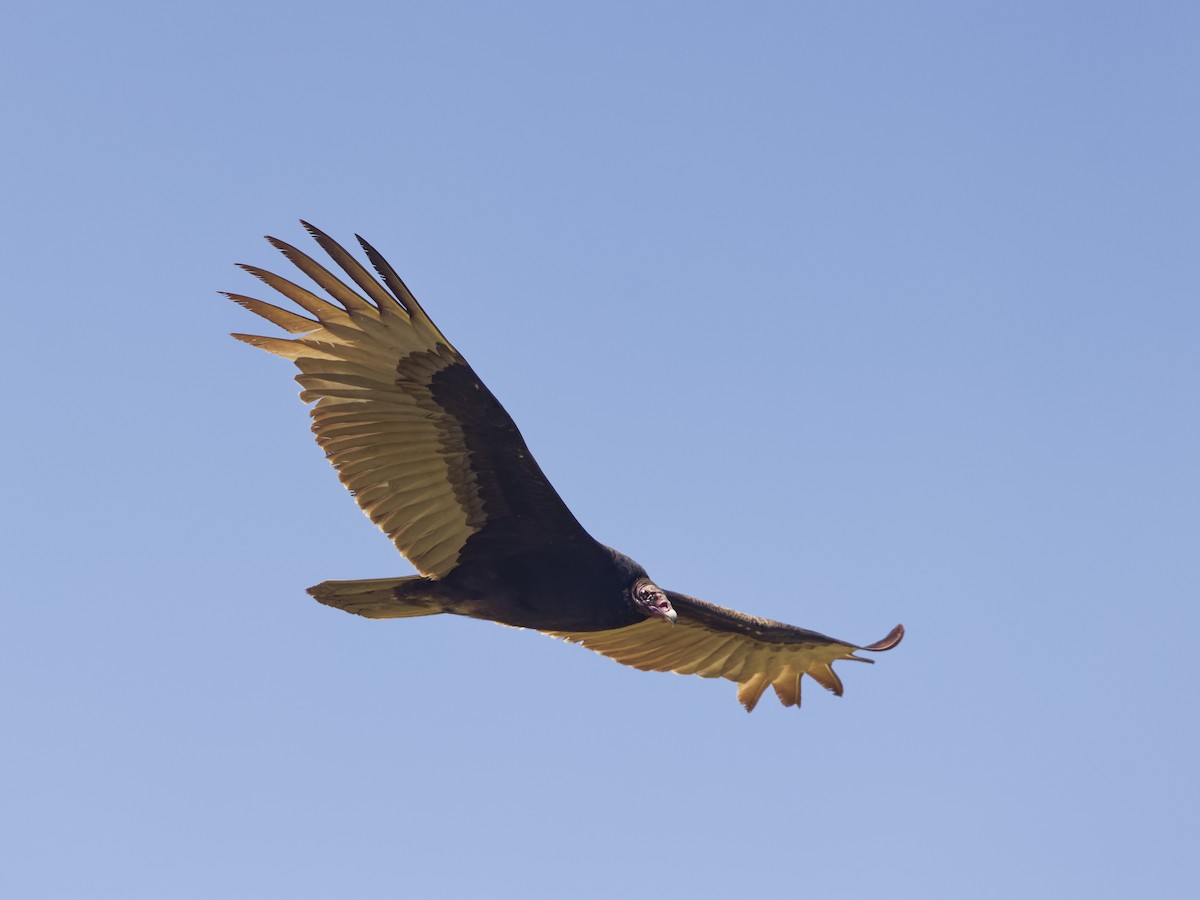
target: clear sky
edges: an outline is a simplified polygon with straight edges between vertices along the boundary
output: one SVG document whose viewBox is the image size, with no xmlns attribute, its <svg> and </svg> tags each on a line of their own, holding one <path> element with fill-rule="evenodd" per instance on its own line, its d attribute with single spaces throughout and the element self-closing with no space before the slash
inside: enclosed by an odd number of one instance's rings
<svg viewBox="0 0 1200 900">
<path fill-rule="evenodd" d="M 1183 897 L 1197 882 L 1197 636 L 1200 589 L 1200 7 L 1193 3 L 283 3 L 31 3 L 7 14 L 0 47 L 6 137 L 0 145 L 6 309 L 4 465 L 0 895 L 17 898 L 226 898 Z M 551 480 L 592 534 L 641 561 L 661 585 L 862 643 L 903 621 L 909 637 L 874 666 L 841 665 L 847 696 L 837 700 L 809 682 L 803 710 L 784 710 L 770 695 L 747 717 L 728 682 L 638 672 L 540 635 L 454 617 L 375 623 L 317 605 L 303 591 L 317 581 L 411 573 L 342 489 L 312 440 L 289 365 L 226 337 L 265 326 L 214 292 L 268 293 L 233 262 L 288 268 L 260 235 L 304 242 L 300 216 L 347 241 L 356 230 L 381 248 L 515 418 Z"/>
</svg>

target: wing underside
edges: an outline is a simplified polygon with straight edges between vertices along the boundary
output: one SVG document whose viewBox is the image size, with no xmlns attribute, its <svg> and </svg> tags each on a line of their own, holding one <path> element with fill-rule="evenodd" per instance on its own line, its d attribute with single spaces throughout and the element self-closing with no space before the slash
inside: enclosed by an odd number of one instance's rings
<svg viewBox="0 0 1200 900">
<path fill-rule="evenodd" d="M 905 631 L 898 625 L 886 638 L 872 645 L 858 646 L 786 624 L 753 617 L 671 591 L 667 593 L 678 616 L 675 625 L 659 620 L 649 620 L 619 629 L 596 632 L 546 632 L 550 635 L 572 641 L 629 666 L 648 671 L 668 671 L 710 678 L 723 677 L 738 684 L 738 701 L 751 712 L 767 688 L 772 686 L 784 707 L 801 705 L 801 679 L 804 674 L 840 697 L 844 686 L 831 665 L 838 660 L 874 661 L 853 655 L 856 650 L 883 651 L 898 645 Z"/>
<path fill-rule="evenodd" d="M 511 418 L 430 319 L 389 264 L 360 237 L 367 256 L 379 274 L 378 279 L 331 238 L 305 222 L 305 227 L 346 275 L 341 279 L 294 247 L 271 237 L 270 241 L 330 299 L 257 267 L 241 266 L 292 302 L 299 312 L 235 293 L 226 296 L 293 335 L 281 338 L 235 333 L 236 338 L 294 362 L 300 371 L 301 400 L 310 404 L 316 439 L 361 508 L 423 575 L 441 578 L 454 569 L 468 540 L 485 541 L 490 534 L 509 543 L 583 531 L 542 473 Z"/>
</svg>

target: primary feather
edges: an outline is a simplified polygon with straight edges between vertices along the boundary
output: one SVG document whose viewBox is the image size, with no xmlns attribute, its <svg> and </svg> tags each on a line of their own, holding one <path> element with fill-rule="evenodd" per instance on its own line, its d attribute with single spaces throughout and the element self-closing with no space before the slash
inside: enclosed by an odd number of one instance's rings
<svg viewBox="0 0 1200 900">
<path fill-rule="evenodd" d="M 282 338 L 235 333 L 236 338 L 296 363 L 303 402 L 310 403 L 315 437 L 359 505 L 421 574 L 409 577 L 325 582 L 308 591 L 320 602 L 371 618 L 394 618 L 451 613 L 542 630 L 640 669 L 725 678 L 738 683 L 738 700 L 750 711 L 770 685 L 785 706 L 799 705 L 803 674 L 840 696 L 843 684 L 830 666 L 841 658 L 870 662 L 854 655 L 855 650 L 884 651 L 900 643 L 904 629 L 898 625 L 884 640 L 863 647 L 658 588 L 635 561 L 595 541 L 586 533 L 542 473 L 511 418 L 425 312 L 391 266 L 366 242 L 358 238 L 379 279 L 321 230 L 302 223 L 354 287 L 294 247 L 274 238 L 267 239 L 331 299 L 257 267 L 241 266 L 297 306 L 303 314 L 239 294 L 226 296 L 293 336 Z"/>
</svg>

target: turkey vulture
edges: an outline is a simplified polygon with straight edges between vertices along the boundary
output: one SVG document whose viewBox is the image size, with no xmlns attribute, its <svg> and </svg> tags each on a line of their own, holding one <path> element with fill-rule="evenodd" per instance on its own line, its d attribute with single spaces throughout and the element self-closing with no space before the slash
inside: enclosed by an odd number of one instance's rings
<svg viewBox="0 0 1200 900">
<path fill-rule="evenodd" d="M 290 338 L 236 334 L 232 336 L 297 364 L 302 401 L 310 404 L 315 438 L 362 509 L 421 574 L 416 576 L 321 583 L 308 590 L 319 602 L 370 618 L 400 618 L 449 613 L 535 629 L 571 641 L 639 669 L 726 678 L 738 684 L 738 700 L 750 712 L 770 684 L 784 706 L 799 706 L 802 674 L 840 696 L 844 687 L 830 665 L 841 658 L 869 662 L 854 655 L 854 650 L 885 651 L 897 645 L 905 633 L 899 624 L 881 641 L 862 647 L 782 623 L 751 616 L 658 587 L 639 563 L 593 539 L 581 526 L 543 474 L 510 416 L 430 319 L 388 262 L 366 240 L 358 239 L 378 278 L 325 233 L 301 222 L 348 279 L 343 280 L 299 250 L 275 238 L 266 239 L 335 302 L 255 266 L 240 266 L 302 309 L 308 316 L 239 294 L 225 296 L 291 334 Z"/>
</svg>

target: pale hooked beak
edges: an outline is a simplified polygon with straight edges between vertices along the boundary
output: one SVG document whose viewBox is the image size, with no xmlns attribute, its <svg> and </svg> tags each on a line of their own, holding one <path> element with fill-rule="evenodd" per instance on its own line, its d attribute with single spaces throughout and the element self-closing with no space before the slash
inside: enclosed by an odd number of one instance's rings
<svg viewBox="0 0 1200 900">
<path fill-rule="evenodd" d="M 673 625 L 677 619 L 677 613 L 664 595 L 661 599 L 657 600 L 648 607 L 648 611 L 652 616 L 664 619 Z"/>
</svg>

